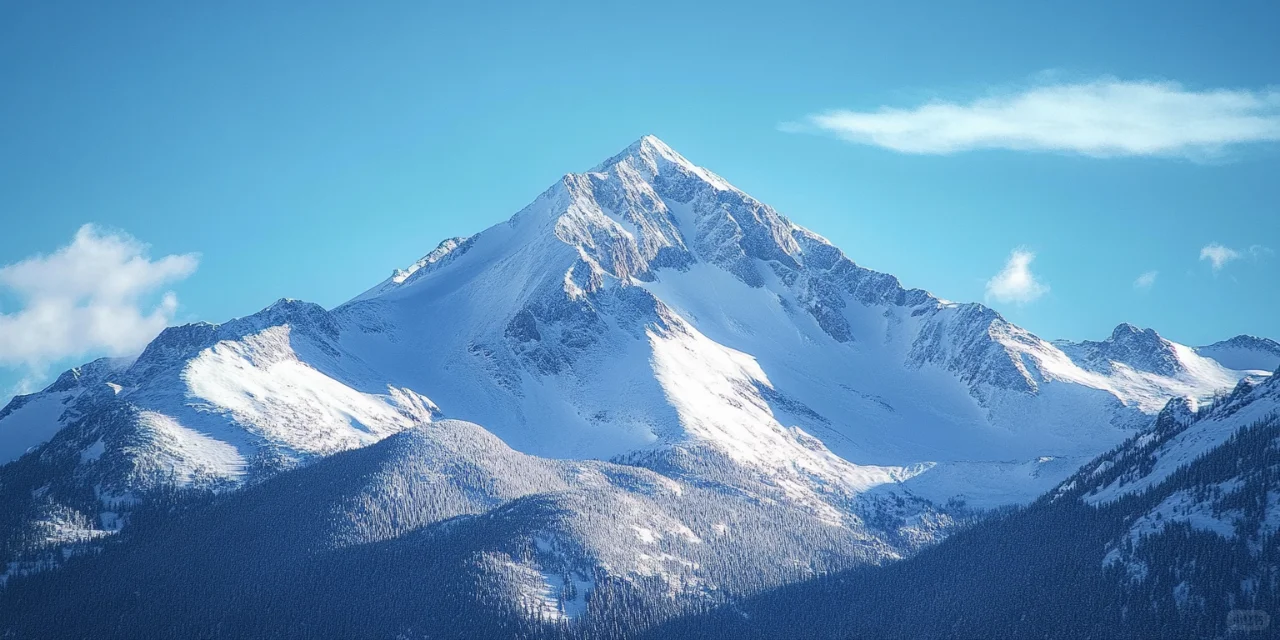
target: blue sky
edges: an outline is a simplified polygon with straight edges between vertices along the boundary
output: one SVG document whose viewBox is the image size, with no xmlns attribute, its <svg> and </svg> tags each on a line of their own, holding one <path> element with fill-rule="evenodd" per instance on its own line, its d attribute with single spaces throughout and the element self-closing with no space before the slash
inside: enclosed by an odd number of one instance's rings
<svg viewBox="0 0 1280 640">
<path fill-rule="evenodd" d="M 1070 9 L 1034 3 L 759 3 L 663 3 L 454 6 L 474 3 L 132 3 L 0 3 L 0 264 L 18 265 L 0 273 L 0 396 L 97 354 L 128 349 L 162 324 L 246 315 L 285 295 L 335 306 L 430 250 L 442 238 L 473 233 L 510 216 L 565 172 L 585 170 L 648 132 L 840 246 L 855 260 L 949 299 L 986 301 L 1016 322 L 1047 338 L 1101 338 L 1122 320 L 1155 328 L 1172 339 L 1197 345 L 1245 332 L 1280 338 L 1280 146 L 1277 142 L 1280 4 L 1235 2 L 1227 12 L 1205 3 L 1076 2 Z M 58 327 L 37 320 L 61 304 L 80 319 Z"/>
</svg>

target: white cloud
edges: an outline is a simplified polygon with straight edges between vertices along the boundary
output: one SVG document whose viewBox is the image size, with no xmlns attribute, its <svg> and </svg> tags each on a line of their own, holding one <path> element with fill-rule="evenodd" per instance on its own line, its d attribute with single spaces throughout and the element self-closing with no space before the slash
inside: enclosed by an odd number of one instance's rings
<svg viewBox="0 0 1280 640">
<path fill-rule="evenodd" d="M 1241 253 L 1235 250 L 1218 243 L 1212 243 L 1202 248 L 1200 252 L 1200 260 L 1209 260 L 1215 272 L 1220 270 L 1229 262 L 1237 259 L 1241 257 Z"/>
<path fill-rule="evenodd" d="M 90 224 L 79 229 L 70 244 L 49 255 L 39 255 L 0 268 L 0 288 L 20 302 L 18 310 L 0 314 L 0 365 L 23 365 L 36 369 L 61 358 L 97 351 L 115 355 L 137 352 L 169 323 L 178 304 L 173 292 L 162 293 L 159 303 L 144 309 L 144 301 L 165 284 L 186 278 L 197 268 L 198 258 L 194 254 L 166 256 L 152 261 L 146 254 L 147 246 L 125 234 L 104 232 Z"/>
<path fill-rule="evenodd" d="M 1135 289 L 1148 290 L 1152 288 L 1156 281 L 1159 273 L 1158 271 L 1152 270 L 1142 274 L 1134 281 L 1133 285 Z"/>
<path fill-rule="evenodd" d="M 1001 302 L 1023 304 L 1034 301 L 1049 291 L 1049 286 L 1038 280 L 1029 267 L 1035 257 L 1034 253 L 1020 247 L 1012 252 L 1004 268 L 986 283 L 986 297 Z"/>
<path fill-rule="evenodd" d="M 1235 89 L 1189 90 L 1174 82 L 1153 82 L 1101 79 L 1090 82 L 1067 84 L 1042 84 L 1018 91 L 995 93 L 966 103 L 938 100 L 907 109 L 884 106 L 874 111 L 833 110 L 808 116 L 803 122 L 782 125 L 786 131 L 818 130 L 854 143 L 878 146 L 905 153 L 946 154 L 978 149 L 1072 152 L 1095 157 L 1134 156 L 1174 156 L 1200 158 L 1216 155 L 1229 145 L 1280 141 L 1280 91 Z"/>
<path fill-rule="evenodd" d="M 1269 256 L 1274 253 L 1272 249 L 1262 245 L 1254 244 L 1243 250 L 1237 250 L 1215 242 L 1202 248 L 1200 252 L 1200 261 L 1209 260 L 1215 273 L 1221 270 L 1230 262 L 1243 258 L 1247 258 L 1256 263 L 1264 260 Z"/>
</svg>

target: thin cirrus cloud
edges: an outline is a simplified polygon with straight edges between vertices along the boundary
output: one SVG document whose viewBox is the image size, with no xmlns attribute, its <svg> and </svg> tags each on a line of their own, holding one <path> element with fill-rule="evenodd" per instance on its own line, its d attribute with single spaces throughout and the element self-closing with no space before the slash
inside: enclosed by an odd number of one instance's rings
<svg viewBox="0 0 1280 640">
<path fill-rule="evenodd" d="M 1274 252 L 1269 248 L 1262 245 L 1252 245 L 1245 249 L 1239 250 L 1214 242 L 1201 248 L 1199 256 L 1201 261 L 1208 261 L 1214 273 L 1220 272 L 1230 263 L 1244 258 L 1248 258 L 1256 262 L 1264 259 Z"/>
<path fill-rule="evenodd" d="M 847 141 L 912 154 L 948 154 L 981 149 L 1066 152 L 1095 157 L 1144 156 L 1203 158 L 1218 156 L 1229 146 L 1280 141 L 1280 90 L 1219 89 L 1190 90 L 1175 82 L 1127 81 L 1106 78 L 1088 82 L 1043 84 L 1020 90 L 995 93 L 968 102 L 937 100 L 909 108 L 883 106 L 873 111 L 833 110 L 811 115 L 799 122 L 781 125 L 785 131 L 814 131 L 833 135 Z"/>
<path fill-rule="evenodd" d="M 1032 302 L 1049 292 L 1050 288 L 1031 271 L 1031 264 L 1035 258 L 1035 253 L 1023 248 L 1019 248 L 1012 251 L 1003 269 L 989 280 L 986 285 L 986 299 L 1004 303 L 1025 304 Z"/>
<path fill-rule="evenodd" d="M 1151 270 L 1143 273 L 1136 278 L 1133 284 L 1134 288 L 1140 290 L 1150 290 L 1155 284 L 1159 274 L 1159 271 Z"/>
<path fill-rule="evenodd" d="M 178 304 L 173 292 L 159 293 L 164 285 L 186 278 L 196 270 L 199 258 L 194 254 L 170 255 L 154 260 L 147 256 L 147 246 L 126 234 L 104 231 L 93 225 L 83 225 L 69 244 L 48 255 L 38 255 L 0 268 L 0 289 L 19 302 L 17 310 L 0 314 L 0 365 L 29 367 L 35 370 L 62 358 L 96 352 L 119 355 L 137 352 L 170 322 Z M 145 303 L 156 294 L 160 294 L 159 302 Z"/>
</svg>

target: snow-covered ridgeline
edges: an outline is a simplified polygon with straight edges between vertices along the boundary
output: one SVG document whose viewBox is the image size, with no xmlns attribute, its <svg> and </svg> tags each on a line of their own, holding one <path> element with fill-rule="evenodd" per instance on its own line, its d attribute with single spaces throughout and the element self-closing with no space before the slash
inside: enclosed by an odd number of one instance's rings
<svg viewBox="0 0 1280 640">
<path fill-rule="evenodd" d="M 1244 337 L 1195 350 L 1125 324 L 1100 342 L 1050 343 L 1018 327 L 983 305 L 947 302 L 852 262 L 832 244 L 679 155 L 656 138 L 647 136 L 589 172 L 565 176 L 512 218 L 470 237 L 446 240 L 426 256 L 335 310 L 287 299 L 246 318 L 220 325 L 198 324 L 167 329 L 134 361 L 102 361 L 0 411 L 0 454 L 10 461 L 30 450 L 43 459 L 66 461 L 73 482 L 108 501 L 163 485 L 234 487 L 337 452 L 366 446 L 444 415 L 474 422 L 524 454 L 563 460 L 606 459 L 647 466 L 682 479 L 722 482 L 864 535 L 860 500 L 897 498 L 920 519 L 954 498 L 982 508 L 1029 501 L 1071 474 L 1078 466 L 1144 427 L 1171 397 L 1207 398 L 1264 369 L 1280 352 L 1273 341 Z M 870 535 L 891 554 L 903 542 L 882 531 Z M 114 505 L 75 505 L 94 519 Z M 71 500 L 51 489 L 40 500 Z M 925 527 L 922 541 L 946 528 Z"/>
</svg>

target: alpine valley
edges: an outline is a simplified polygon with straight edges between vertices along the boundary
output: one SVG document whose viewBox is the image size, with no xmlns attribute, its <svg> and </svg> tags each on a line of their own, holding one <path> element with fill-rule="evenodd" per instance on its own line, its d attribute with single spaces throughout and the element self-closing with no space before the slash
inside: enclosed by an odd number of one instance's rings
<svg viewBox="0 0 1280 640">
<path fill-rule="evenodd" d="M 1125 323 L 1100 342 L 1047 342 L 979 304 L 947 301 L 856 264 L 834 246 L 648 135 L 586 173 L 568 174 L 507 221 L 466 238 L 449 238 L 417 262 L 334 309 L 286 299 L 244 319 L 167 328 L 136 358 L 98 360 L 64 373 L 44 391 L 14 398 L 0 415 L 0 630 L 12 637 L 118 638 L 773 637 L 1210 637 L 1239 632 L 1242 616 L 1277 610 L 1280 509 L 1280 343 L 1244 335 L 1206 346 L 1186 346 Z"/>
</svg>

